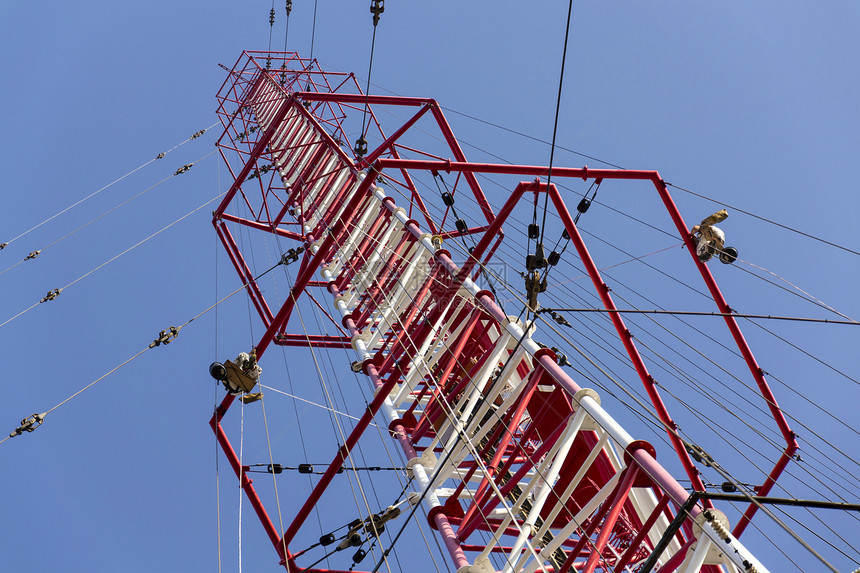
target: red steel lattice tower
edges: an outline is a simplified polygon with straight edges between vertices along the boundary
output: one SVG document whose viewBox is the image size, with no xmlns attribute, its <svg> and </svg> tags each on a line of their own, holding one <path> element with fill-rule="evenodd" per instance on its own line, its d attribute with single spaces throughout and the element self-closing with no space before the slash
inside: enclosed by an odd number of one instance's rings
<svg viewBox="0 0 860 573">
<path fill-rule="evenodd" d="M 210 424 L 285 567 L 291 571 L 316 571 L 294 546 L 293 541 L 372 422 L 385 423 L 405 456 L 416 493 L 409 503 L 421 503 L 457 571 L 495 571 L 488 556 L 502 554 L 505 571 L 617 571 L 657 565 L 664 571 L 766 570 L 737 539 L 756 509 L 752 504 L 731 533 L 708 501 L 698 502 L 656 460 L 653 446 L 632 436 L 601 406 L 597 392 L 582 388 L 559 366 L 557 354 L 535 342 L 536 323 L 505 315 L 491 292 L 478 286 L 505 237 L 502 226 L 520 201 L 548 197 L 606 309 L 617 308 L 557 187 L 546 183 L 547 167 L 468 162 L 438 105 L 432 99 L 365 95 L 352 75 L 319 71 L 315 64 L 292 53 L 245 52 L 219 91 L 219 115 L 225 129 L 218 143 L 234 183 L 213 215 L 213 224 L 266 330 L 255 346 L 260 361 L 270 345 L 341 348 L 354 354 L 354 369 L 367 377 L 373 397 L 343 443 L 326 455 L 331 462 L 282 532 L 275 526 L 220 423 L 236 397 L 228 393 Z M 286 302 L 275 309 L 258 284 L 227 223 L 273 236 L 303 250 Z M 620 313 L 610 313 L 612 324 L 695 490 L 704 488 L 687 450 Z M 657 171 L 553 168 L 553 179 L 636 180 L 651 183 L 689 252 L 696 253 L 688 229 Z M 757 493 L 766 495 L 796 450 L 796 441 L 733 317 L 725 316 L 726 323 L 785 440 L 785 451 Z M 330 318 L 341 334 L 311 333 L 292 320 L 298 302 L 312 290 L 329 293 Z M 416 178 L 452 173 L 454 188 L 442 194 L 446 217 L 432 217 Z M 480 174 L 503 174 L 521 178 L 497 214 L 488 203 L 479 181 Z M 411 149 L 402 140 L 419 123 L 444 145 L 444 153 Z M 362 157 L 351 151 L 362 114 L 379 144 Z M 449 209 L 456 199 L 473 203 L 484 220 L 470 226 Z M 721 313 L 731 313 L 707 266 L 693 259 Z M 464 263 L 456 264 L 444 242 L 469 237 L 473 245 Z M 384 107 L 406 117 L 395 131 L 383 132 L 375 114 Z M 372 516 L 352 529 L 369 536 L 373 531 Z M 239 203 L 248 216 L 226 212 Z"/>
</svg>

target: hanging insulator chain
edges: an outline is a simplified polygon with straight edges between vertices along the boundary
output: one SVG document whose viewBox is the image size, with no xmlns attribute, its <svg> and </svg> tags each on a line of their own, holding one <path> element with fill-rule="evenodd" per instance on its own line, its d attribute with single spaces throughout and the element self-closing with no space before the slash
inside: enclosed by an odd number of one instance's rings
<svg viewBox="0 0 860 573">
<path fill-rule="evenodd" d="M 384 0 L 371 0 L 370 10 L 373 15 L 373 25 L 376 26 L 377 25 L 381 15 L 384 11 Z"/>
<path fill-rule="evenodd" d="M 8 435 L 11 438 L 20 435 L 25 432 L 32 432 L 41 425 L 43 420 L 47 413 L 36 413 L 22 420 L 20 426 Z"/>
<path fill-rule="evenodd" d="M 149 344 L 149 348 L 153 348 L 162 344 L 167 345 L 174 339 L 178 336 L 181 327 L 171 326 L 169 329 L 161 331 L 158 336 L 153 342 Z"/>
<path fill-rule="evenodd" d="M 195 163 L 191 163 L 187 164 L 182 166 L 183 167 L 178 168 L 174 174 L 174 176 L 182 174 L 188 171 L 194 164 Z"/>
<path fill-rule="evenodd" d="M 41 250 L 35 250 L 30 253 L 25 257 L 24 261 L 25 261 L 36 258 L 41 252 Z"/>
<path fill-rule="evenodd" d="M 263 174 L 265 174 L 269 172 L 273 166 L 271 165 L 264 165 L 254 170 L 251 175 L 248 176 L 248 180 L 254 179 L 259 177 Z"/>
<path fill-rule="evenodd" d="M 591 186 L 577 206 L 577 214 L 574 220 L 574 224 L 578 224 L 581 215 L 587 212 L 592 203 L 596 197 L 597 193 L 602 182 L 602 179 L 596 179 L 592 185 L 592 187 L 595 187 L 594 192 L 589 199 L 588 194 L 591 191 Z"/>
<path fill-rule="evenodd" d="M 48 291 L 45 297 L 40 300 L 40 303 L 51 301 L 57 298 L 61 294 L 61 289 L 53 289 Z"/>
<path fill-rule="evenodd" d="M 292 0 L 286 0 L 286 5 L 285 7 L 287 16 L 289 16 L 291 12 L 292 8 Z"/>
<path fill-rule="evenodd" d="M 269 19 L 270 27 L 274 25 L 276 13 L 274 8 L 271 8 L 269 14 Z"/>
<path fill-rule="evenodd" d="M 290 263 L 298 261 L 300 255 L 304 250 L 303 246 L 296 248 L 290 248 L 287 252 L 283 254 L 278 264 L 285 265 L 289 265 Z"/>
<path fill-rule="evenodd" d="M 206 131 L 206 129 L 202 129 L 198 131 L 191 135 L 189 139 L 192 140 L 196 139 L 203 135 Z"/>
</svg>

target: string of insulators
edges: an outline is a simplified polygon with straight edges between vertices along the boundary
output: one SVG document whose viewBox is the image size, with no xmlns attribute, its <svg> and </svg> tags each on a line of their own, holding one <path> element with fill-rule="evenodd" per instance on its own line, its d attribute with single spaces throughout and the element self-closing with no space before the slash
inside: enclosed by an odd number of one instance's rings
<svg viewBox="0 0 860 573">
<path fill-rule="evenodd" d="M 384 0 L 371 0 L 370 10 L 373 15 L 373 25 L 375 26 L 379 23 L 380 16 L 384 11 Z"/>
<path fill-rule="evenodd" d="M 280 474 L 287 470 L 296 471 L 301 474 L 321 474 L 325 472 L 316 470 L 314 464 L 304 463 L 297 466 L 288 466 L 276 463 L 271 464 L 254 464 L 245 466 L 245 471 L 250 472 L 263 472 L 271 474 Z M 408 468 L 398 467 L 365 466 L 367 467 L 340 467 L 336 473 L 340 474 L 346 471 L 404 471 Z M 254 470 L 250 468 L 261 467 L 265 465 L 265 470 Z"/>
</svg>

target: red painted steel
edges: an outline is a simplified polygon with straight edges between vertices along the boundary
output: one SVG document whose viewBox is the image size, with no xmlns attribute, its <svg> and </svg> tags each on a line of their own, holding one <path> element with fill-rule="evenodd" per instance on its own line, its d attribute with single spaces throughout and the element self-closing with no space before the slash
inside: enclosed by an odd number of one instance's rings
<svg viewBox="0 0 860 573">
<path fill-rule="evenodd" d="M 535 551 L 552 544 L 541 560 L 562 568 L 619 570 L 642 561 L 689 494 L 655 458 L 650 444 L 633 440 L 559 365 L 555 352 L 539 349 L 526 332 L 505 315 L 491 293 L 473 286 L 505 237 L 503 227 L 525 195 L 548 193 L 606 310 L 617 308 L 556 186 L 541 182 L 549 167 L 468 162 L 438 104 L 433 99 L 364 95 L 353 76 L 314 69 L 315 64 L 290 53 L 245 52 L 219 91 L 218 113 L 225 130 L 218 143 L 234 181 L 212 217 L 217 232 L 266 329 L 255 347 L 261 361 L 269 345 L 353 348 L 375 394 L 341 445 L 332 449 L 329 464 L 281 534 L 274 528 L 260 497 L 245 475 L 220 423 L 234 399 L 227 395 L 210 423 L 279 556 L 289 571 L 305 571 L 297 561 L 307 557 L 290 548 L 311 512 L 326 498 L 333 480 L 372 422 L 383 417 L 429 504 L 428 522 L 441 538 L 456 569 L 470 565 L 485 546 L 486 533 L 499 536 L 499 545 L 486 548 L 490 554 L 511 552 L 523 537 Z M 305 249 L 284 301 L 274 312 L 226 223 Z M 553 178 L 636 180 L 653 184 L 721 312 L 731 312 L 708 268 L 697 260 L 689 231 L 658 172 L 554 167 Z M 628 328 L 619 313 L 610 313 L 611 321 L 694 488 L 704 487 Z M 465 233 L 453 229 L 452 220 L 433 216 L 429 199 L 418 183 L 424 176 L 455 172 L 456 197 L 475 202 L 483 221 L 469 221 Z M 797 443 L 733 317 L 725 321 L 786 441 L 786 449 L 759 491 L 766 494 L 795 452 Z M 323 314 L 341 335 L 304 331 L 291 318 L 304 299 L 323 309 L 306 290 L 322 287 L 332 296 L 334 312 Z M 479 184 L 478 174 L 514 175 L 523 178 L 496 215 Z M 676 567 L 696 538 L 691 521 L 708 505 L 696 505 L 684 523 L 662 564 Z M 364 157 L 355 157 L 348 133 L 357 133 L 350 122 L 367 107 L 371 123 L 367 139 L 380 142 Z M 459 266 L 438 243 L 465 234 L 475 239 L 471 255 Z M 372 107 L 408 108 L 407 120 L 388 133 L 382 128 Z M 406 138 L 430 125 L 443 147 L 419 152 Z M 756 510 L 752 504 L 734 532 L 738 536 Z M 398 208 L 397 192 L 408 203 L 409 211 Z M 573 521 L 577 512 L 585 512 L 585 522 Z M 530 554 L 517 551 L 510 563 Z M 382 186 L 397 191 L 385 197 Z M 703 571 L 720 570 L 709 563 Z"/>
</svg>

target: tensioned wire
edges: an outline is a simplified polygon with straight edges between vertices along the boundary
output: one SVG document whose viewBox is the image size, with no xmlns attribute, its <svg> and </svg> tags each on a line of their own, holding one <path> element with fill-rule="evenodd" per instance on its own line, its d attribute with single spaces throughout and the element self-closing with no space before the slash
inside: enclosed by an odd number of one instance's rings
<svg viewBox="0 0 860 573">
<path fill-rule="evenodd" d="M 692 350 L 696 351 L 700 355 L 713 365 L 723 370 L 738 382 L 747 386 L 753 394 L 757 397 L 761 397 L 752 387 L 742 380 L 733 375 L 729 373 L 715 362 L 711 359 L 705 356 L 702 352 L 697 350 L 690 344 L 682 338 L 678 337 L 669 331 L 658 321 L 649 316 L 648 318 L 650 322 L 654 324 L 667 331 L 671 335 L 676 337 L 681 343 L 685 345 Z M 628 286 L 623 283 L 612 277 L 607 272 L 606 276 L 611 278 L 614 282 L 614 284 L 619 284 L 630 290 L 636 294 L 640 297 L 654 305 L 659 307 L 659 305 L 653 301 L 651 301 L 646 297 L 640 293 L 636 293 L 636 291 L 632 289 Z M 737 350 L 726 347 L 723 347 L 739 358 L 740 356 Z M 836 417 L 829 413 L 826 414 L 835 420 L 836 420 L 844 424 L 842 421 L 837 419 Z M 804 428 L 809 429 L 808 427 L 794 417 L 792 415 L 791 417 L 800 423 Z M 644 329 L 643 332 L 648 335 L 654 334 L 648 329 Z M 832 447 L 838 451 L 840 451 L 834 444 L 827 443 Z M 711 342 L 717 343 L 717 341 L 710 337 L 708 337 Z M 851 432 L 857 433 L 856 429 L 851 428 Z M 618 249 L 626 254 L 630 254 L 625 251 Z M 595 236 L 585 231 L 584 232 L 592 236 Z M 616 293 L 619 298 L 623 298 L 621 296 Z M 758 324 L 754 321 L 749 321 L 755 324 Z M 600 240 L 603 240 L 598 237 L 594 237 Z M 732 391 L 731 387 L 726 387 Z M 704 293 L 700 293 L 705 297 Z M 629 303 L 626 299 L 622 299 L 624 300 Z M 611 245 L 610 243 L 606 243 Z"/>
<path fill-rule="evenodd" d="M 634 258 L 635 258 L 635 257 L 634 256 Z"/>
<path fill-rule="evenodd" d="M 166 177 L 154 184 L 146 188 L 101 214 L 50 243 L 35 251 L 39 253 L 61 242 L 81 230 L 134 200 L 178 175 L 178 172 Z M 0 276 L 13 269 L 29 259 L 23 259 L 0 272 Z M 191 164 L 192 165 L 196 164 L 214 154 L 216 150 L 213 150 Z"/>
<path fill-rule="evenodd" d="M 800 540 L 801 542 L 803 541 L 801 540 Z M 811 548 L 810 549 L 811 551 Z"/>
<path fill-rule="evenodd" d="M 326 381 L 326 375 L 323 374 L 321 365 L 312 346 L 311 352 L 320 382 L 327 399 L 331 411 L 335 410 L 334 400 L 329 390 Z M 373 513 L 368 502 L 359 478 L 356 475 L 357 484 L 367 511 L 366 515 L 363 514 L 359 505 L 357 495 L 353 495 L 356 500 L 359 513 L 366 517 L 370 517 Z M 344 443 L 346 439 L 343 428 L 339 419 L 332 417 L 332 425 L 336 435 L 339 433 Z M 300 309 L 297 305 L 295 309 L 299 315 L 303 330 L 307 335 L 307 331 Z M 353 468 L 357 467 L 352 458 L 351 450 L 348 457 Z M 352 474 L 348 477 L 352 485 Z M 377 503 L 379 506 L 378 495 L 377 497 Z M 253 263 L 253 256 L 252 254 L 252 265 Z"/>
<path fill-rule="evenodd" d="M 127 253 L 131 251 L 195 213 L 223 196 L 226 193 L 221 193 L 177 219 L 116 255 L 97 266 L 91 270 L 58 289 L 59 293 L 79 282 Z M 31 310 L 43 302 L 39 301 L 1 323 L 0 328 Z M 50 300 L 45 302 L 51 302 Z"/>
<path fill-rule="evenodd" d="M 379 439 L 392 467 L 394 467 L 395 463 L 390 452 L 388 440 L 383 439 L 382 432 L 382 428 L 373 422 L 372 424 L 376 428 Z M 321 320 L 319 304 L 317 303 L 313 308 L 317 327 L 325 334 L 330 334 L 329 328 L 323 327 Z M 333 352 L 327 348 L 322 351 L 327 357 L 332 378 L 336 377 L 337 368 L 334 365 L 332 356 Z M 374 494 L 377 504 L 382 507 L 376 487 L 376 480 L 368 478 L 368 483 Z M 356 449 L 364 464 L 368 466 L 364 451 L 361 445 L 361 440 L 356 445 Z M 336 385 L 340 393 L 341 402 L 346 406 L 349 402 L 343 393 L 344 384 L 341 383 Z M 357 387 L 362 387 L 357 373 L 350 371 Z M 405 487 L 400 472 L 395 473 L 402 490 Z M 398 553 L 394 552 L 394 557 L 397 562 L 399 568 L 403 571 L 403 567 L 400 562 Z M 403 463 L 407 462 L 401 452 L 400 458 Z M 365 404 L 365 408 L 369 405 L 366 398 L 362 398 Z M 390 529 L 386 528 L 389 539 L 391 534 Z M 308 297 L 313 298 L 311 293 L 305 293 Z M 337 326 L 337 324 L 332 322 L 325 323 Z M 431 550 L 428 545 L 428 552 Z M 380 537 L 376 534 L 376 538 Z"/>
<path fill-rule="evenodd" d="M 349 479 L 352 485 L 352 473 L 356 478 L 356 484 L 361 495 L 361 500 L 363 503 L 367 513 L 363 513 L 359 504 L 359 500 L 353 491 L 353 496 L 356 502 L 356 506 L 362 516 L 369 518 L 374 514 L 373 510 L 371 509 L 357 472 L 350 472 Z M 333 406 L 333 400 L 325 380 L 320 364 L 313 347 L 308 338 L 308 344 L 313 360 L 314 366 L 324 391 L 329 404 Z M 346 436 L 339 418 L 333 417 L 337 427 L 337 432 L 342 440 L 341 444 L 346 444 Z M 308 333 L 300 308 L 296 305 L 294 308 L 300 320 L 303 332 Z M 358 467 L 354 459 L 354 453 L 349 449 L 346 453 L 350 464 L 354 468 Z M 391 568 L 384 553 L 383 557 L 390 572 Z"/>
<path fill-rule="evenodd" d="M 59 408 L 78 396 L 82 393 L 138 357 L 144 353 L 158 346 L 154 344 L 150 344 L 145 347 L 101 376 L 86 385 L 65 399 L 42 414 L 44 416 Z M 190 319 L 179 325 L 176 329 L 177 334 L 186 326 L 218 306 L 245 288 L 251 281 L 249 281 L 236 289 Z M 265 271 L 253 279 L 257 280 L 274 269 L 278 264 Z M 8 436 L 0 441 L 0 445 L 11 437 L 12 436 Z"/>
<path fill-rule="evenodd" d="M 835 570 L 828 562 L 815 551 L 795 533 L 777 518 L 766 508 L 760 506 L 768 515 L 778 523 L 801 544 L 811 552 L 826 565 L 832 569 Z M 648 407 L 638 399 L 637 399 L 625 388 L 616 382 L 616 385 L 627 393 L 637 401 L 644 411 L 648 411 Z M 733 482 L 741 491 L 745 491 L 739 482 L 728 474 L 724 472 L 724 477 L 729 477 L 731 482 Z M 558 334 L 564 338 L 566 338 L 557 330 L 556 326 L 550 323 L 544 319 L 543 322 Z M 580 351 L 573 342 L 568 340 L 569 344 L 582 354 L 584 358 L 588 358 L 585 354 Z M 755 522 L 750 523 L 766 537 L 770 538 L 759 528 Z M 778 545 L 774 545 L 791 561 L 794 562 Z M 678 430 L 673 432 L 678 434 Z M 612 377 L 606 374 L 610 379 Z"/>
<path fill-rule="evenodd" d="M 240 245 L 243 252 L 245 252 L 245 234 L 248 234 L 248 242 L 251 243 L 250 232 L 245 226 L 241 226 L 238 230 Z M 249 327 L 251 334 L 252 346 L 256 340 L 253 335 L 253 323 L 250 298 L 246 298 L 248 310 Z M 243 201 L 239 201 L 236 210 L 245 208 L 250 209 L 250 205 L 247 201 L 249 200 L 245 197 L 245 191 L 240 188 L 240 193 L 245 200 Z M 251 267 L 256 268 L 254 249 L 250 249 Z M 321 533 L 322 535 L 322 522 L 318 511 L 315 507 L 315 512 Z M 304 441 L 301 426 L 299 429 L 303 451 L 306 453 Z M 237 149 L 234 152 L 239 161 L 243 163 L 241 160 L 243 153 Z M 281 520 L 281 511 L 280 502 L 278 499 L 277 504 L 278 515 Z M 250 141 L 246 141 L 247 145 L 250 147 Z M 308 476 L 309 482 L 310 483 L 311 476 Z M 297 408 L 294 401 L 294 408 Z M 291 378 L 289 383 L 292 384 Z M 243 203 L 245 207 L 241 207 Z M 284 355 L 284 359 L 286 362 L 286 358 Z M 332 408 L 327 409 L 332 410 Z M 334 421 L 332 425 L 334 426 Z"/>
<path fill-rule="evenodd" d="M 764 268 L 744 260 L 738 259 L 739 262 L 757 268 L 774 276 L 796 290 L 782 289 L 799 297 L 804 300 L 812 302 L 818 306 L 846 318 L 849 318 L 792 283 L 786 279 Z M 595 199 L 592 204 L 600 205 L 631 219 L 639 223 L 656 230 L 673 238 L 677 238 L 677 235 L 658 228 L 636 217 L 623 212 Z M 460 139 L 457 139 L 459 143 L 472 147 L 497 159 L 506 164 L 511 164 L 511 162 L 501 157 Z M 442 142 L 443 140 L 437 136 L 417 126 L 413 126 L 413 129 L 421 132 L 437 141 Z M 495 185 L 502 187 L 496 180 L 488 175 L 482 174 L 475 174 L 479 177 L 490 181 Z M 396 118 L 402 122 L 404 119 L 391 111 L 388 107 L 383 107 L 383 111 Z M 572 190 L 563 184 L 556 182 L 556 186 L 565 190 Z M 753 214 L 745 211 L 740 211 L 753 216 Z M 474 200 L 467 196 L 467 200 Z M 545 224 L 541 230 L 543 232 Z M 560 150 L 564 148 L 559 146 Z M 526 223 L 519 221 L 524 225 Z M 403 140 L 405 137 L 401 137 Z"/>
<path fill-rule="evenodd" d="M 72 204 L 21 233 L 15 237 L 3 243 L 3 249 L 7 246 L 38 228 L 72 209 L 82 203 L 95 196 L 140 170 L 168 154 L 179 147 L 198 137 L 192 136 L 177 144 L 166 151 L 151 159 L 135 168 L 111 182 L 82 198 Z M 216 126 L 217 122 L 198 132 L 201 136 L 203 131 L 204 132 Z"/>
<path fill-rule="evenodd" d="M 333 380 L 336 376 L 337 368 L 333 365 L 331 353 L 321 348 L 322 353 L 328 358 L 328 376 Z M 369 479 L 369 484 L 374 496 L 377 506 L 382 507 L 373 479 Z M 337 384 L 337 387 L 340 391 L 341 399 L 344 409 L 348 411 L 348 406 L 349 402 L 343 394 L 343 384 Z M 322 330 L 319 315 L 319 304 L 315 301 L 317 308 L 313 308 L 313 313 L 318 327 Z M 365 467 L 367 464 L 360 441 L 356 446 L 356 450 L 361 457 Z M 392 466 L 395 466 L 386 441 L 380 440 L 382 442 L 384 449 L 388 456 Z M 288 284 L 292 283 L 288 269 L 284 269 L 284 273 Z M 279 249 L 282 250 L 280 237 L 275 234 L 275 239 Z M 371 421 L 371 425 L 377 428 L 377 432 L 381 432 L 379 426 Z M 306 295 L 312 298 L 311 292 L 307 292 Z M 349 415 L 350 418 L 357 420 L 359 418 Z M 356 474 L 356 480 L 360 482 L 360 477 Z M 395 559 L 399 562 L 399 558 L 395 553 Z M 404 485 L 401 479 L 401 489 Z M 266 243 L 268 253 L 268 240 Z M 368 505 L 368 511 L 371 511 Z M 305 329 L 305 334 L 308 334 Z M 325 334 L 328 334 L 327 329 Z M 359 507 L 359 514 L 361 512 Z M 303 320 L 302 324 L 304 328 Z M 400 478 L 398 473 L 398 479 Z"/>
<path fill-rule="evenodd" d="M 836 449 L 838 450 L 836 451 L 839 451 L 838 448 L 835 448 L 836 447 L 831 444 L 828 444 L 832 446 Z M 805 427 L 805 425 L 798 421 L 799 423 Z M 812 446 L 813 448 L 817 450 L 813 444 Z M 797 419 L 792 416 L 791 417 L 793 419 Z M 821 479 L 820 477 L 819 480 Z M 628 252 L 627 254 L 629 254 Z M 804 469 L 806 469 L 805 467 Z M 689 344 L 688 345 L 689 347 Z"/>
<path fill-rule="evenodd" d="M 766 415 L 768 414 L 760 404 L 759 406 L 760 399 L 755 402 L 753 402 L 737 393 L 731 386 L 725 385 L 726 389 L 750 404 L 753 408 Z M 732 374 L 723 368 L 717 363 L 705 355 L 701 351 L 696 351 L 699 354 L 713 366 L 722 370 L 726 374 L 739 383 L 746 384 L 743 380 Z M 810 443 L 809 445 L 813 450 L 822 454 L 844 472 L 845 475 L 852 475 L 849 471 L 840 465 L 833 459 L 825 455 L 823 451 L 819 450 L 814 444 Z M 822 437 L 816 434 L 816 436 L 829 446 L 838 452 L 844 457 L 850 460 L 851 458 L 839 449 L 836 445 L 829 442 Z M 784 412 L 786 416 L 796 422 L 806 430 L 813 431 L 801 421 L 797 419 L 788 412 Z M 701 387 L 699 393 L 707 399 L 713 400 L 712 394 Z M 655 325 L 665 330 L 671 335 L 675 335 L 657 321 L 652 318 L 651 322 Z M 680 342 L 694 351 L 697 350 L 686 341 L 679 337 L 677 337 Z M 710 377 L 715 381 L 719 380 L 714 377 L 706 370 L 702 370 L 702 373 Z M 616 292 L 616 296 L 629 304 L 629 302 Z M 663 360 L 674 368 L 677 367 L 667 360 Z M 666 344 L 661 339 L 655 338 L 660 344 Z M 771 429 L 772 435 L 778 435 L 775 430 Z M 677 352 L 677 350 L 667 345 L 671 351 Z M 774 447 L 778 447 L 776 443 L 769 439 Z M 643 332 L 646 334 L 650 334 L 647 328 Z M 757 433 L 762 434 L 750 426 L 751 429 Z M 679 369 L 679 374 L 683 374 L 683 370 Z M 839 472 L 834 472 L 833 475 L 839 475 Z M 644 341 L 640 338 L 640 342 L 644 345 Z M 827 476 L 821 476 L 821 479 Z M 856 430 L 852 429 L 855 434 Z"/>
<path fill-rule="evenodd" d="M 337 370 L 332 360 L 331 353 L 326 351 L 326 349 L 321 349 L 322 354 L 326 356 L 328 360 L 328 370 L 327 374 L 330 379 L 335 379 Z M 377 506 L 382 507 L 376 487 L 373 479 L 368 479 L 370 488 L 373 493 Z M 343 394 L 343 384 L 337 384 L 336 386 L 340 393 L 340 397 L 343 404 L 344 409 L 348 409 L 349 402 Z M 364 465 L 368 465 L 360 441 L 356 445 L 356 450 Z M 323 330 L 320 320 L 319 314 L 320 310 L 317 306 L 312 309 L 318 329 Z M 385 451 L 387 454 L 392 465 L 394 465 L 391 455 L 388 449 L 387 441 L 381 440 Z M 288 271 L 286 272 L 288 282 L 291 282 Z M 360 477 L 356 474 L 356 480 L 360 482 Z M 399 557 L 395 553 L 395 559 L 399 562 Z M 306 292 L 305 294 L 310 297 L 312 293 Z M 378 433 L 380 430 L 378 425 L 372 424 L 377 427 Z M 357 380 L 357 376 L 353 373 L 353 377 Z M 325 334 L 329 334 L 326 328 Z M 401 480 L 401 488 L 404 486 Z M 280 239 L 275 239 L 277 240 L 280 245 Z M 367 509 L 373 513 L 368 506 Z M 296 312 L 301 312 L 298 308 Z M 304 330 L 304 321 L 302 324 Z M 377 539 L 380 536 L 376 535 Z M 367 404 L 365 399 L 365 406 Z M 366 499 L 365 504 L 367 505 Z"/>
<path fill-rule="evenodd" d="M 835 546 L 833 546 L 833 544 L 828 541 L 825 540 L 825 542 L 829 545 L 830 545 L 836 549 L 839 551 Z M 548 323 L 550 327 L 554 329 L 555 331 L 556 327 Z M 835 533 L 835 532 L 833 533 L 837 535 L 837 537 L 839 537 L 838 534 Z M 840 550 L 840 552 L 844 554 L 844 552 L 841 552 Z M 818 537 L 820 537 L 819 535 Z M 841 540 L 841 537 L 840 538 Z"/>
<path fill-rule="evenodd" d="M 709 297 L 700 291 L 699 292 L 696 288 L 696 291 L 704 297 L 705 297 L 709 300 L 711 300 L 710 297 Z M 625 251 L 618 249 L 622 252 L 629 256 L 633 256 L 631 255 Z M 650 268 L 655 268 L 650 265 L 646 265 Z M 682 283 L 680 283 L 685 285 L 683 286 L 690 286 L 685 284 L 687 283 Z M 659 269 L 653 269 L 656 270 L 659 272 L 663 272 L 661 271 L 659 271 Z M 618 248 L 613 246 L 615 245 L 612 245 L 613 247 L 617 249 Z M 738 352 L 736 351 L 732 351 L 736 353 Z M 612 244 L 607 242 L 607 244 Z M 676 279 L 672 278 L 674 279 L 672 280 L 678 280 Z M 833 416 L 829 414 L 831 417 Z M 586 232 L 587 234 L 587 231 L 583 231 Z M 597 237 L 598 239 L 600 238 L 598 237 Z M 665 274 L 664 272 L 663 274 Z M 682 322 L 684 322 L 683 320 Z"/>
</svg>

